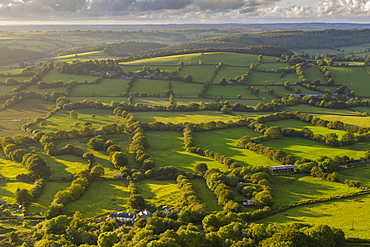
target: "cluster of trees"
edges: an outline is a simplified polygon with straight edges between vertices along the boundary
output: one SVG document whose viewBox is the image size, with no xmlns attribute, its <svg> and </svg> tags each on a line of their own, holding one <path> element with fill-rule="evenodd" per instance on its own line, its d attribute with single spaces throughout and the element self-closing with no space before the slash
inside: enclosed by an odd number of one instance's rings
<svg viewBox="0 0 370 247">
<path fill-rule="evenodd" d="M 134 183 L 133 181 L 130 181 L 128 188 L 129 188 L 130 194 L 127 204 L 132 208 L 138 210 L 142 210 L 146 208 L 147 208 L 147 204 L 144 198 L 139 192 L 138 188 L 137 187 Z"/>
<path fill-rule="evenodd" d="M 110 71 L 114 71 L 116 73 L 120 75 L 124 73 L 123 72 L 121 68 L 117 63 L 116 61 L 111 59 L 106 59 L 108 60 L 94 60 L 85 61 L 75 60 L 71 63 L 65 62 L 60 63 L 58 67 L 56 68 L 62 73 L 70 74 L 83 75 L 90 75 L 90 71 L 94 71 L 99 73 L 99 75 L 106 75 L 106 72 Z"/>
<path fill-rule="evenodd" d="M 199 220 L 204 218 L 204 216 L 208 213 L 204 204 L 202 204 L 198 197 L 196 192 L 193 187 L 190 181 L 187 177 L 183 175 L 179 175 L 176 180 L 177 180 L 177 186 L 180 191 L 182 195 L 180 200 L 181 202 L 180 211 L 178 215 L 182 222 L 199 222 Z"/>
<path fill-rule="evenodd" d="M 42 178 L 40 178 L 35 180 L 33 186 L 30 190 L 17 188 L 15 195 L 15 197 L 17 204 L 21 205 L 24 207 L 31 202 L 33 202 L 37 200 L 41 195 L 42 194 L 45 187 L 45 180 Z"/>
</svg>

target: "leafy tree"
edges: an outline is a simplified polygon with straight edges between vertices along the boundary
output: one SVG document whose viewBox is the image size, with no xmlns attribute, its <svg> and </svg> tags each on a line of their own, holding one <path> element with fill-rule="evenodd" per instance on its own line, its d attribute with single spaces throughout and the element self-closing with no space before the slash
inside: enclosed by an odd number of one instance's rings
<svg viewBox="0 0 370 247">
<path fill-rule="evenodd" d="M 33 198 L 30 192 L 26 189 L 19 189 L 19 187 L 16 191 L 15 197 L 16 201 L 19 205 L 26 205 L 30 203 L 33 199 Z"/>
<path fill-rule="evenodd" d="M 99 247 L 111 247 L 118 241 L 118 237 L 116 233 L 114 232 L 102 232 L 99 236 L 97 242 Z"/>
<path fill-rule="evenodd" d="M 128 158 L 126 154 L 122 152 L 112 152 L 110 155 L 110 160 L 113 165 L 117 168 L 118 168 L 129 165 L 128 164 Z"/>
<path fill-rule="evenodd" d="M 104 167 L 101 165 L 97 165 L 93 167 L 90 172 L 92 176 L 98 178 L 104 176 L 105 170 L 104 172 Z"/>
<path fill-rule="evenodd" d="M 73 109 L 70 113 L 70 117 L 74 119 L 77 119 L 78 117 L 78 113 L 74 110 Z"/>
<path fill-rule="evenodd" d="M 89 163 L 91 165 L 95 157 L 93 153 L 89 152 L 85 152 L 82 157 L 86 159 Z"/>
<path fill-rule="evenodd" d="M 139 194 L 131 194 L 128 201 L 128 205 L 132 208 L 134 209 L 141 210 L 145 208 L 146 207 L 146 203 L 144 198 Z"/>
<path fill-rule="evenodd" d="M 197 173 L 202 176 L 203 176 L 208 169 L 208 167 L 206 163 L 199 163 L 195 165 L 194 168 Z"/>
</svg>

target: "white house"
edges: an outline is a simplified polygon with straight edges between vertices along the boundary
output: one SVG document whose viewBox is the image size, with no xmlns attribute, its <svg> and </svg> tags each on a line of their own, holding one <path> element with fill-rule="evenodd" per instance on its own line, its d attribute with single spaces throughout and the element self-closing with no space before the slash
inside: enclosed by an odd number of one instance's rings
<svg viewBox="0 0 370 247">
<path fill-rule="evenodd" d="M 135 220 L 136 216 L 134 213 L 120 212 L 116 212 L 118 213 L 110 213 L 109 219 L 110 218 L 112 220 L 116 220 L 120 222 L 133 222 Z"/>
</svg>

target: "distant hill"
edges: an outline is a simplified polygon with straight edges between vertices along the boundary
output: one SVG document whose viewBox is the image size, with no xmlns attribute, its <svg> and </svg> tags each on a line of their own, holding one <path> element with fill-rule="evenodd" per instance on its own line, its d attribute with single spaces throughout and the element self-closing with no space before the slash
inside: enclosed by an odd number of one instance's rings
<svg viewBox="0 0 370 247">
<path fill-rule="evenodd" d="M 202 39 L 197 41 L 166 47 L 165 50 L 197 49 L 202 48 L 211 48 L 232 47 L 239 48 L 257 45 L 263 45 L 280 46 L 289 49 L 331 49 L 340 47 L 370 43 L 370 29 L 363 29 L 341 30 L 327 29 L 329 30 L 315 31 L 281 31 L 246 34 L 242 34 L 222 36 L 214 37 L 206 39 Z"/>
</svg>

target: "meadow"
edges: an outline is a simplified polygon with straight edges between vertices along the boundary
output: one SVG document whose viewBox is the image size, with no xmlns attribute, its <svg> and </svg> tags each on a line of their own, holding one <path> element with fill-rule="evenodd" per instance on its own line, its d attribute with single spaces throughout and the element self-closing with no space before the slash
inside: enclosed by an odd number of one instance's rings
<svg viewBox="0 0 370 247">
<path fill-rule="evenodd" d="M 214 79 L 213 79 L 212 83 L 217 84 L 221 81 L 222 78 L 225 78 L 226 80 L 236 78 L 234 77 L 240 76 L 244 74 L 249 71 L 249 67 L 241 67 L 227 66 L 223 66 L 218 72 Z"/>
<path fill-rule="evenodd" d="M 15 105 L 4 109 L 0 110 L 0 137 L 17 135 L 19 134 L 24 135 L 25 133 L 21 130 L 21 126 L 38 117 L 44 117 L 51 110 L 55 108 L 55 104 L 51 102 L 37 99 L 26 99 Z"/>
<path fill-rule="evenodd" d="M 216 65 L 220 62 L 221 62 L 225 65 L 240 66 L 250 66 L 253 62 L 255 65 L 258 61 L 257 60 L 258 55 L 244 54 L 225 52 L 212 52 L 210 53 L 203 53 L 203 64 L 212 64 Z M 264 58 L 267 60 L 270 58 L 266 57 Z"/>
<path fill-rule="evenodd" d="M 330 67 L 328 70 L 330 71 L 332 76 L 335 80 L 337 84 L 341 84 L 346 86 L 351 90 L 355 91 L 356 95 L 361 96 L 366 96 L 366 97 L 370 96 L 370 83 L 363 83 L 369 81 L 370 77 L 365 70 L 361 67 L 353 67 L 349 68 L 337 67 Z"/>
<path fill-rule="evenodd" d="M 370 239 L 370 234 L 368 227 L 370 224 L 370 219 L 367 212 L 370 210 L 370 195 L 366 195 L 362 196 L 359 196 L 338 200 L 296 207 L 262 220 L 256 222 L 265 224 L 274 222 L 283 223 L 293 222 L 307 224 L 326 224 L 332 227 L 339 228 L 343 230 L 347 238 L 351 238 Z M 352 223 L 353 225 L 353 231 L 352 228 Z"/>
<path fill-rule="evenodd" d="M 370 143 L 357 143 L 353 145 L 341 147 L 334 147 L 326 146 L 315 141 L 309 140 L 302 138 L 292 137 L 288 138 L 284 137 L 285 138 L 269 141 L 263 142 L 263 146 L 271 147 L 275 149 L 281 149 L 287 153 L 300 158 L 315 159 L 318 157 L 318 154 L 324 155 L 329 157 L 333 157 L 337 155 L 342 156 L 346 155 L 352 158 L 357 159 L 364 157 L 365 152 L 370 148 Z"/>
<path fill-rule="evenodd" d="M 192 185 L 197 194 L 198 197 L 201 201 L 206 207 L 208 211 L 212 212 L 216 211 L 220 211 L 222 209 L 217 203 L 217 199 L 215 195 L 212 191 L 210 191 L 204 179 L 202 178 L 196 178 L 191 180 Z"/>
<path fill-rule="evenodd" d="M 280 74 L 281 73 L 277 73 L 259 72 L 253 72 L 248 82 L 249 85 L 253 85 L 256 84 L 260 85 L 273 84 L 277 85 L 279 84 L 283 84 L 284 81 L 280 82 L 282 83 L 276 83 L 281 79 Z M 287 81 L 286 79 L 285 81 Z"/>
<path fill-rule="evenodd" d="M 262 63 L 257 65 L 256 68 L 260 70 L 271 71 L 277 71 L 279 69 L 286 69 L 284 68 L 289 67 L 289 64 L 284 62 L 277 62 L 273 61 L 275 62 L 266 63 Z"/>
<path fill-rule="evenodd" d="M 319 68 L 314 67 L 310 67 L 304 71 L 305 75 L 305 77 L 311 82 L 309 83 L 314 83 L 317 79 L 321 81 L 319 82 L 323 84 L 327 81 L 325 77 L 321 71 L 320 72 Z"/>
<path fill-rule="evenodd" d="M 242 128 L 235 128 L 229 129 L 208 131 L 202 132 L 197 132 L 194 134 L 195 138 L 195 146 L 212 151 L 233 159 L 241 165 L 245 166 L 249 165 L 256 166 L 274 166 L 279 165 L 266 157 L 258 154 L 246 149 L 239 148 L 236 146 L 238 139 L 244 136 L 255 137 L 260 136 L 260 134 L 249 129 L 241 127 Z"/>
<path fill-rule="evenodd" d="M 241 99 L 258 99 L 257 96 L 253 95 L 245 86 L 238 86 L 232 85 L 228 86 L 214 85 L 210 85 L 206 93 L 206 97 L 209 98 L 213 98 L 215 97 L 225 99 L 233 98 L 235 99 L 239 95 L 241 95 Z"/>
<path fill-rule="evenodd" d="M 147 150 L 150 155 L 156 162 L 157 166 L 173 166 L 178 168 L 187 172 L 194 172 L 194 166 L 199 163 L 206 163 L 209 168 L 217 168 L 221 170 L 225 170 L 228 168 L 223 165 L 209 158 L 205 157 L 195 154 L 186 152 L 184 146 L 181 132 L 159 131 L 150 131 L 145 133 L 150 146 L 151 147 Z"/>
<path fill-rule="evenodd" d="M 195 82 L 203 82 L 203 83 L 208 81 L 210 82 L 216 69 L 215 66 L 197 65 L 199 66 L 185 66 L 183 67 L 178 75 L 182 77 L 189 74 L 192 75 L 194 83 Z"/>
<path fill-rule="evenodd" d="M 128 80 L 120 79 L 105 79 L 100 82 L 101 83 L 95 84 L 84 84 L 76 85 L 73 89 L 71 95 L 72 96 L 98 96 L 96 97 L 103 96 L 113 96 L 117 97 L 118 96 L 126 90 L 127 83 L 129 82 Z"/>
<path fill-rule="evenodd" d="M 152 58 L 138 60 L 120 63 L 122 65 L 147 65 L 155 67 L 159 67 L 162 65 L 177 65 L 181 62 L 182 62 L 186 65 L 193 64 L 198 64 L 198 62 L 200 58 L 200 53 L 194 53 L 196 54 L 177 55 L 173 56 L 169 56 Z"/>
<path fill-rule="evenodd" d="M 46 75 L 42 77 L 42 81 L 49 83 L 55 81 L 63 81 L 65 84 L 71 81 L 76 81 L 80 83 L 86 82 L 84 81 L 90 82 L 94 81 L 97 77 L 85 75 L 80 75 L 68 74 L 59 72 L 55 67 L 53 70 L 49 71 Z"/>
</svg>

